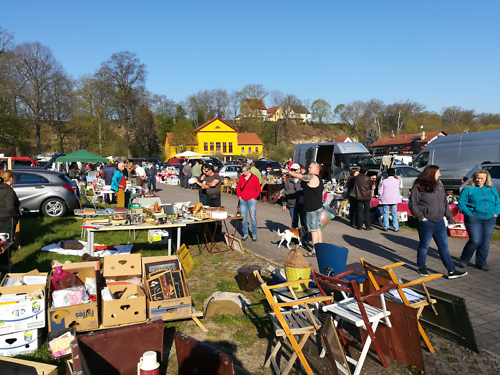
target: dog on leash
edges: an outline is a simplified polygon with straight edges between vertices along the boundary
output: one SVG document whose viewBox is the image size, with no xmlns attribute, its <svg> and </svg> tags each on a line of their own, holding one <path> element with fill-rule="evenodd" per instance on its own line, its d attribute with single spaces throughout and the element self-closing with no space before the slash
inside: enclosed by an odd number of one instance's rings
<svg viewBox="0 0 500 375">
<path fill-rule="evenodd" d="M 281 240 L 278 246 L 278 249 L 285 240 L 287 241 L 286 248 L 290 249 L 289 245 L 292 239 L 294 238 L 298 239 L 299 245 L 302 246 L 301 240 L 300 237 L 301 237 L 299 228 L 294 228 L 296 229 L 287 229 L 282 233 L 281 234 L 279 228 L 277 234 L 281 237 Z"/>
</svg>

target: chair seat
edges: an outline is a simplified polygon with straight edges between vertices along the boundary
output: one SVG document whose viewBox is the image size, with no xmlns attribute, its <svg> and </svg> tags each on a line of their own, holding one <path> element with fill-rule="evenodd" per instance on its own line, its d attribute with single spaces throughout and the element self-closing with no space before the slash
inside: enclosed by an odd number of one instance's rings
<svg viewBox="0 0 500 375">
<path fill-rule="evenodd" d="M 353 324 L 358 327 L 363 327 L 364 323 L 362 315 L 357 302 L 354 298 L 349 298 L 334 304 L 322 307 L 324 312 L 331 312 L 345 320 Z M 384 314 L 383 310 L 373 306 L 364 303 L 363 305 L 366 311 L 369 322 L 372 323 L 376 321 L 384 319 L 385 315 L 390 316 L 390 312 L 388 311 Z"/>
<path fill-rule="evenodd" d="M 283 316 L 293 335 L 294 334 L 301 334 L 309 332 L 316 332 L 316 330 L 308 312 L 304 308 L 299 310 L 287 311 L 282 313 Z M 275 313 L 269 313 L 268 315 L 270 319 L 273 324 L 276 336 L 282 337 L 287 336 L 285 332 Z M 321 323 L 317 317 L 313 315 L 314 320 L 318 326 L 321 326 Z"/>
<path fill-rule="evenodd" d="M 412 293 L 416 294 L 421 298 L 411 300 L 408 301 L 410 306 L 414 308 L 418 308 L 422 306 L 425 306 L 429 304 L 427 298 L 424 296 L 412 291 Z M 385 298 L 390 301 L 396 303 L 403 304 L 403 303 L 402 299 L 398 296 L 394 296 L 391 292 L 386 292 L 388 293 L 384 293 Z M 431 303 L 435 303 L 438 301 L 431 299 Z M 403 287 L 403 293 L 404 291 L 405 287 L 404 289 Z M 407 298 L 409 297 L 405 294 Z"/>
</svg>

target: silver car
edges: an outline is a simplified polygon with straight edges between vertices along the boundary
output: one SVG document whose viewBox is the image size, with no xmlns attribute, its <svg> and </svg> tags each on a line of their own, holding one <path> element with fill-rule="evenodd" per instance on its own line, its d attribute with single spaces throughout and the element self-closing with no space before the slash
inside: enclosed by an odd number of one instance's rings
<svg viewBox="0 0 500 375">
<path fill-rule="evenodd" d="M 239 178 L 239 176 L 243 168 L 239 165 L 226 165 L 222 167 L 218 173 L 219 175 L 223 177 L 234 178 Z"/>
<path fill-rule="evenodd" d="M 15 178 L 15 182 L 13 188 L 19 198 L 21 207 L 24 211 L 33 212 L 42 212 L 45 217 L 60 217 L 65 215 L 69 209 L 71 213 L 75 209 L 80 207 L 80 201 L 76 194 L 77 186 L 63 173 L 45 170 L 40 168 L 14 168 Z"/>
<path fill-rule="evenodd" d="M 500 163 L 491 163 L 487 162 L 476 166 L 469 171 L 462 179 L 462 183 L 459 190 L 461 192 L 465 187 L 469 185 L 469 181 L 473 173 L 477 171 L 478 169 L 482 169 L 487 170 L 490 174 L 492 183 L 497 190 L 500 195 Z"/>
<path fill-rule="evenodd" d="M 393 167 L 395 170 L 396 176 L 402 177 L 402 195 L 407 196 L 412 187 L 416 178 L 422 173 L 417 169 L 409 166 L 395 165 Z"/>
</svg>

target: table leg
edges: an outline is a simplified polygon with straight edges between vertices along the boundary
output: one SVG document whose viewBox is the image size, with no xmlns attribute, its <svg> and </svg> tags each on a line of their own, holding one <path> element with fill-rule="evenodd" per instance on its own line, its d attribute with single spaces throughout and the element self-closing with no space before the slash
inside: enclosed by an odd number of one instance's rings
<svg viewBox="0 0 500 375">
<path fill-rule="evenodd" d="M 240 220 L 236 220 L 236 223 L 234 231 L 232 237 L 229 233 L 228 227 L 226 222 L 224 222 L 228 236 L 228 240 L 229 244 L 228 243 L 229 250 L 235 250 L 234 245 L 235 236 L 237 232 L 237 230 Z M 242 249 L 243 253 L 244 253 L 243 247 Z"/>
<path fill-rule="evenodd" d="M 94 256 L 94 231 L 90 231 L 89 229 L 88 234 L 88 240 L 87 245 L 88 253 L 90 256 Z"/>
<path fill-rule="evenodd" d="M 177 230 L 177 250 L 179 250 L 181 245 L 181 227 L 178 227 Z"/>
<path fill-rule="evenodd" d="M 169 235 L 168 242 L 168 253 L 169 257 L 171 254 L 171 247 L 172 241 L 171 236 L 172 238 L 172 232 L 171 228 L 168 228 Z"/>
</svg>

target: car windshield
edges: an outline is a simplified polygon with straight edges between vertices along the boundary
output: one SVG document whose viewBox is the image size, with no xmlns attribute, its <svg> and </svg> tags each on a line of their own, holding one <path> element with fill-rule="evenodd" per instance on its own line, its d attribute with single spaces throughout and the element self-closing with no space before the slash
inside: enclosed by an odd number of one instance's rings
<svg viewBox="0 0 500 375">
<path fill-rule="evenodd" d="M 346 155 L 346 159 L 348 160 L 349 165 L 356 165 L 360 166 L 367 165 L 378 165 L 378 164 L 374 157 L 370 155 L 366 154 L 358 155 L 353 154 L 355 155 Z"/>
<path fill-rule="evenodd" d="M 58 174 L 58 176 L 64 183 L 69 184 L 73 184 L 72 180 L 68 178 L 65 174 Z"/>
</svg>

